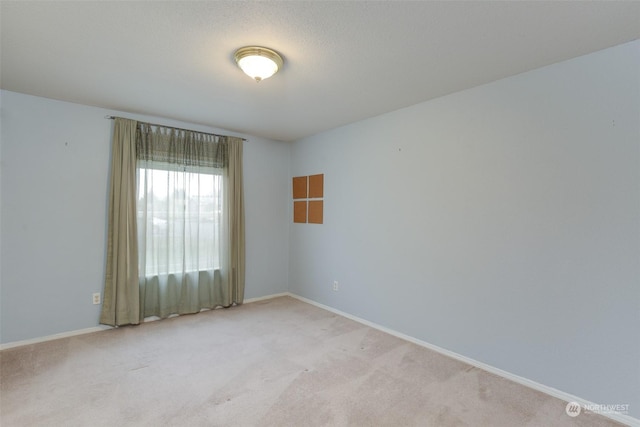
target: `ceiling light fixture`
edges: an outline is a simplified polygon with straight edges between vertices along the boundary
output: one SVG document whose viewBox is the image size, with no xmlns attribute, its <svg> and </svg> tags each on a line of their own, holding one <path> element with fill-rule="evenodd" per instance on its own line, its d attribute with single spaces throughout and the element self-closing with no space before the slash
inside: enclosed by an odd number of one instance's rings
<svg viewBox="0 0 640 427">
<path fill-rule="evenodd" d="M 249 76 L 259 82 L 274 75 L 283 65 L 283 59 L 278 53 L 271 49 L 254 46 L 247 46 L 237 50 L 234 55 L 237 65 Z"/>
</svg>

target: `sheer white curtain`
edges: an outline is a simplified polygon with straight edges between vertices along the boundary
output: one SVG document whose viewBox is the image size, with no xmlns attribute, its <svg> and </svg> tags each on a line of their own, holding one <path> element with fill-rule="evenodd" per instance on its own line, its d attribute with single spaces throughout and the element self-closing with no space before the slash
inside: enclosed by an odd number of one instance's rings
<svg viewBox="0 0 640 427">
<path fill-rule="evenodd" d="M 158 128 L 142 125 L 139 134 L 137 170 L 137 203 L 140 287 L 141 291 L 141 310 L 144 316 L 166 317 L 171 314 L 195 313 L 204 308 L 232 305 L 229 293 L 228 242 L 230 236 L 227 183 L 228 167 L 228 149 L 220 137 L 207 134 Z"/>
<path fill-rule="evenodd" d="M 214 168 L 194 167 L 186 167 L 149 161 L 139 161 L 137 171 L 138 190 L 137 199 L 137 214 L 140 231 L 139 241 L 144 245 L 140 258 L 140 270 L 146 275 L 151 275 L 203 270 L 220 269 L 220 255 L 223 251 L 221 235 L 224 225 L 222 221 L 223 201 L 222 175 L 220 170 Z"/>
<path fill-rule="evenodd" d="M 203 308 L 213 306 L 216 299 L 212 293 L 217 288 L 221 290 L 225 287 L 220 273 L 221 259 L 224 255 L 223 234 L 228 235 L 222 213 L 224 208 L 223 199 L 222 176 L 219 170 L 203 167 L 180 167 L 149 161 L 139 161 L 137 211 L 140 255 L 139 267 L 144 315 L 164 317 L 174 313 L 194 313 Z"/>
</svg>

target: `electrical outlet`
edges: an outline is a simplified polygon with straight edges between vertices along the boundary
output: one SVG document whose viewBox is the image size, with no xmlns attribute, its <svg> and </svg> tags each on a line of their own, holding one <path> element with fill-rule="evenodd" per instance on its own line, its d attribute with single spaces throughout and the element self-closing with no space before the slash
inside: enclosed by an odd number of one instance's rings
<svg viewBox="0 0 640 427">
<path fill-rule="evenodd" d="M 338 291 L 339 289 L 339 283 L 336 281 L 334 281 L 333 284 L 333 291 Z"/>
<path fill-rule="evenodd" d="M 101 294 L 99 293 L 93 293 L 93 304 L 96 305 L 101 303 Z"/>
</svg>

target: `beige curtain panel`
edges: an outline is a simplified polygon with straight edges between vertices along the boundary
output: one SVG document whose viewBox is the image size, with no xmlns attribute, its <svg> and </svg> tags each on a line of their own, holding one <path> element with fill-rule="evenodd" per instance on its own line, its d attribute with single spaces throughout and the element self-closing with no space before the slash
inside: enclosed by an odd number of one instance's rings
<svg viewBox="0 0 640 427">
<path fill-rule="evenodd" d="M 113 132 L 111 170 L 109 200 L 106 272 L 103 305 L 99 323 L 115 326 L 129 324 L 138 324 L 140 320 L 138 274 L 138 244 L 136 210 L 136 121 L 116 117 Z"/>
<path fill-rule="evenodd" d="M 230 230 L 231 236 L 229 244 L 231 277 L 230 284 L 231 295 L 234 302 L 243 301 L 244 297 L 245 269 L 245 239 L 244 216 L 243 177 L 243 140 L 239 138 L 227 137 L 229 156 L 229 166 L 228 170 L 229 182 L 229 190 L 230 200 L 228 217 L 230 221 Z"/>
<path fill-rule="evenodd" d="M 119 257 L 106 262 L 111 270 L 136 267 L 125 278 L 107 273 L 105 284 L 105 302 L 100 322 L 112 325 L 136 324 L 150 316 L 164 318 L 174 314 L 196 313 L 200 310 L 242 304 L 244 296 L 245 246 L 242 168 L 242 139 L 215 135 L 117 119 L 116 126 L 123 122 L 133 126 L 134 142 L 124 140 L 121 132 L 114 129 L 113 160 L 124 143 L 131 149 L 128 165 L 134 164 L 127 176 L 128 187 L 122 192 L 123 168 L 114 169 L 112 176 L 118 183 L 112 183 L 111 206 L 118 206 L 118 212 L 123 211 L 134 227 L 110 220 L 109 235 L 109 248 L 113 237 L 125 233 L 135 243 Z M 113 297 L 107 306 L 107 294 L 123 295 L 122 300 Z M 113 314 L 125 311 L 129 316 Z"/>
</svg>

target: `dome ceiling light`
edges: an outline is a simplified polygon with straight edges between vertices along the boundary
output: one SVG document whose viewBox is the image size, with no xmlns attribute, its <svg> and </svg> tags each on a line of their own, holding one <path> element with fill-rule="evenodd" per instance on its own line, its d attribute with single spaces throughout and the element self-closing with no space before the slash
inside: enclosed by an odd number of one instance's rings
<svg viewBox="0 0 640 427">
<path fill-rule="evenodd" d="M 271 49 L 263 47 L 251 46 L 239 48 L 235 53 L 234 57 L 237 64 L 247 75 L 259 82 L 274 75 L 283 65 L 283 59 L 278 53 Z"/>
</svg>

